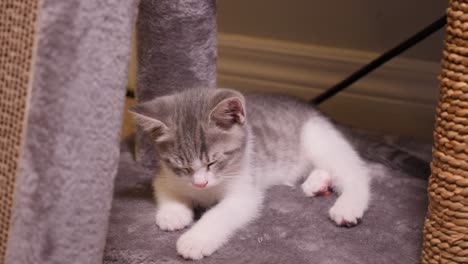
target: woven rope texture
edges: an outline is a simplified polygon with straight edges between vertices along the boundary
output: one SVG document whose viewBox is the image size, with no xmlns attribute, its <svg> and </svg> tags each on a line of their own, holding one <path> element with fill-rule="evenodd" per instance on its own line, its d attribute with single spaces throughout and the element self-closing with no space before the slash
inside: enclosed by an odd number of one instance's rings
<svg viewBox="0 0 468 264">
<path fill-rule="evenodd" d="M 7 242 L 13 203 L 13 197 L 15 178 L 20 151 L 22 128 L 23 121 L 25 117 L 25 112 L 32 60 L 34 37 L 34 31 L 38 4 L 36 0 L 1 0 L 0 3 L 0 263 L 4 263 Z"/>
<path fill-rule="evenodd" d="M 431 165 L 432 171 L 428 186 L 429 206 L 424 225 L 424 240 L 422 256 L 422 263 L 468 263 L 468 30 L 468 1 L 450 1 L 447 13 L 447 21 L 445 47 L 443 52 L 442 71 L 440 77 L 440 92 L 434 134 L 433 157 Z"/>
</svg>

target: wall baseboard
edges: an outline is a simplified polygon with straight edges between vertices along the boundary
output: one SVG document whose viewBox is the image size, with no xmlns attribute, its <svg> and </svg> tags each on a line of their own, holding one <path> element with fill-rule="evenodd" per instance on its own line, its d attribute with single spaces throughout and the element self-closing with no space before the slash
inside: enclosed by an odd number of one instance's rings
<svg viewBox="0 0 468 264">
<path fill-rule="evenodd" d="M 218 76 L 219 86 L 234 88 L 245 91 L 257 91 L 292 94 L 309 100 L 325 89 L 330 87 L 379 55 L 375 53 L 316 46 L 273 40 L 227 34 L 219 34 L 219 53 Z M 339 121 L 349 125 L 374 131 L 427 138 L 431 138 L 438 91 L 438 76 L 440 69 L 439 63 L 402 58 L 396 58 L 342 92 L 319 107 Z"/>
</svg>

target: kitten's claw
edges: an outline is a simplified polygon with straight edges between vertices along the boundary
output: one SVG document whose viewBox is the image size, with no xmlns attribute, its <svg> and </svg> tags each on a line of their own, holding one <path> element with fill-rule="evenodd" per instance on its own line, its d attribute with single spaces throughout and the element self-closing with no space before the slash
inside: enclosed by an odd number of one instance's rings
<svg viewBox="0 0 468 264">
<path fill-rule="evenodd" d="M 361 220 L 359 217 L 356 222 L 350 222 L 343 220 L 339 226 L 346 227 L 346 228 L 350 228 L 355 226 L 361 222 Z"/>
<path fill-rule="evenodd" d="M 331 193 L 330 189 L 331 181 L 329 174 L 326 171 L 322 170 L 314 170 L 309 176 L 306 180 L 301 186 L 302 189 L 304 193 L 307 197 L 311 197 L 325 195 L 330 195 Z"/>
<path fill-rule="evenodd" d="M 191 224 L 193 220 L 193 212 L 191 209 L 184 207 L 180 205 L 167 206 L 157 211 L 156 216 L 156 223 L 161 230 L 168 231 L 173 231 L 181 229 Z"/>
<path fill-rule="evenodd" d="M 200 233 L 193 230 L 189 230 L 179 238 L 176 244 L 178 254 L 180 254 L 183 258 L 187 259 L 198 260 L 210 255 L 217 249 L 221 246 L 216 240 L 213 236 L 210 236 L 209 232 L 204 233 Z"/>
</svg>

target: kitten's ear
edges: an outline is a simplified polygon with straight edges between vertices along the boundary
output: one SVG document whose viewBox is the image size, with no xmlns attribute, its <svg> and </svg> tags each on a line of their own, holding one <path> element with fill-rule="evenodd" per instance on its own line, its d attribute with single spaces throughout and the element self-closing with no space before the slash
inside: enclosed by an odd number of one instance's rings
<svg viewBox="0 0 468 264">
<path fill-rule="evenodd" d="M 243 125 L 245 121 L 245 117 L 244 102 L 242 96 L 234 96 L 222 100 L 214 107 L 210 114 L 210 122 L 212 122 L 217 126 L 224 129 L 229 129 L 236 124 Z"/>
<path fill-rule="evenodd" d="M 141 127 L 143 131 L 148 132 L 157 140 L 163 135 L 167 133 L 168 127 L 163 120 L 167 119 L 167 115 L 166 111 L 160 111 L 161 107 L 156 103 L 152 101 L 140 104 L 130 107 L 129 112 L 132 114 L 137 125 Z"/>
</svg>

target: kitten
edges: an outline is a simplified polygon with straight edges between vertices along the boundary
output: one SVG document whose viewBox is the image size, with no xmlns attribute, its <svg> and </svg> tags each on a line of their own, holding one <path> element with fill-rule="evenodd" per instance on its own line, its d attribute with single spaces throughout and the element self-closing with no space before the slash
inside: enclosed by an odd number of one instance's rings
<svg viewBox="0 0 468 264">
<path fill-rule="evenodd" d="M 181 229 L 191 224 L 194 216 L 193 206 L 212 207 L 185 233 L 178 240 L 176 245 L 178 253 L 188 259 L 200 259 L 211 254 L 228 241 L 235 231 L 254 219 L 260 212 L 265 190 L 272 185 L 294 185 L 303 176 L 307 176 L 301 187 L 306 196 L 315 196 L 327 192 L 330 183 L 340 195 L 328 214 L 337 225 L 349 227 L 358 223 L 369 204 L 369 171 L 364 162 L 348 142 L 329 120 L 307 104 L 292 97 L 268 95 L 243 95 L 237 91 L 225 89 L 192 89 L 177 94 L 161 97 L 135 106 L 132 111 L 138 125 L 150 133 L 155 141 L 160 168 L 153 182 L 157 201 L 156 224 L 163 230 L 172 231 Z"/>
</svg>

